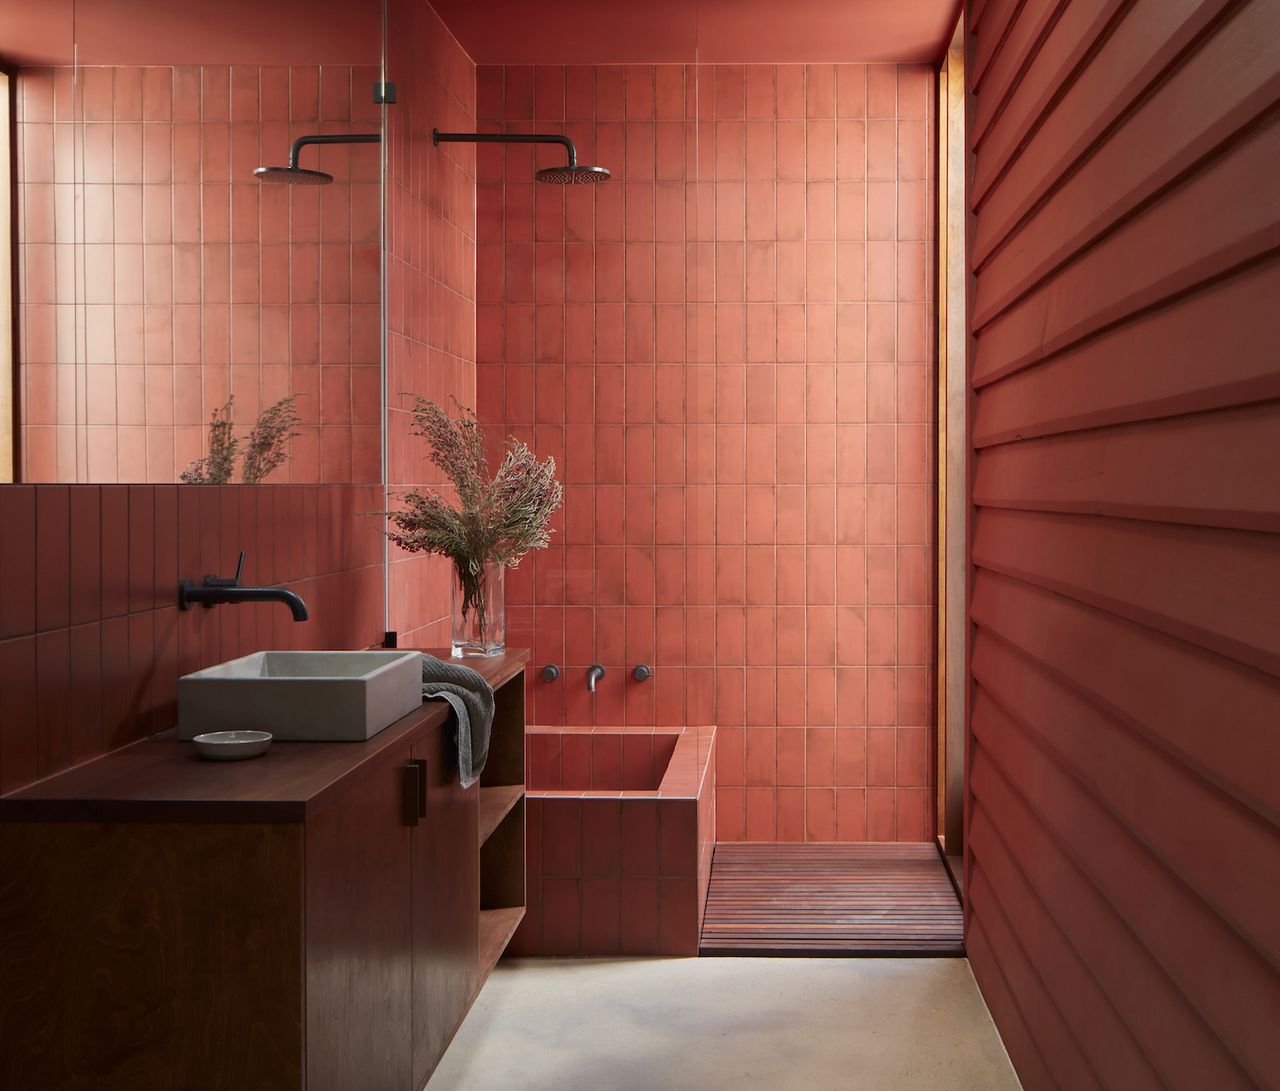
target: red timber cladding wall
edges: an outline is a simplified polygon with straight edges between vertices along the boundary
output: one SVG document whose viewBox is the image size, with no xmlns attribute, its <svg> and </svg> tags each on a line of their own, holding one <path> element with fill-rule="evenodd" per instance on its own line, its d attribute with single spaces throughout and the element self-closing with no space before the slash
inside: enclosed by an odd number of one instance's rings
<svg viewBox="0 0 1280 1091">
<path fill-rule="evenodd" d="M 181 674 L 266 648 L 359 648 L 381 643 L 383 612 L 380 522 L 361 516 L 381 503 L 380 486 L 124 486 L 0 485 L 0 792 L 8 791 L 176 724 L 176 680 Z M 239 549 L 246 550 L 245 581 L 250 584 L 287 584 L 306 600 L 312 619 L 296 624 L 282 604 L 240 605 L 180 612 L 175 604 L 179 579 L 231 573 Z"/>
<path fill-rule="evenodd" d="M 413 395 L 421 395 L 452 409 L 450 398 L 475 407 L 475 147 L 468 144 L 432 145 L 431 128 L 459 131 L 475 130 L 476 68 L 430 6 L 415 0 L 392 0 L 388 10 L 387 79 L 396 84 L 398 101 L 387 109 L 386 254 L 387 352 L 387 481 L 394 506 L 396 490 L 428 484 L 439 488 L 442 475 L 428 463 L 429 449 L 423 440 L 411 435 Z M 443 558 L 411 555 L 390 547 L 388 626 L 399 633 L 401 646 L 437 646 L 449 644 L 450 566 Z"/>
<path fill-rule="evenodd" d="M 18 71 L 18 199 L 22 479 L 29 482 L 171 482 L 205 450 L 210 414 L 233 394 L 237 433 L 246 434 L 260 410 L 291 393 L 302 420 L 287 462 L 272 475 L 273 483 L 366 483 L 380 480 L 379 154 L 373 147 L 307 148 L 303 165 L 318 165 L 336 178 L 325 187 L 264 185 L 253 176 L 255 166 L 286 163 L 291 141 L 301 134 L 377 130 L 379 108 L 370 102 L 377 68 L 345 65 L 277 67 L 223 66 L 83 67 L 74 95 L 71 68 L 29 68 Z"/>
<path fill-rule="evenodd" d="M 974 972 L 1027 1088 L 1274 1088 L 1280 1069 L 1280 837 L 1280 474 L 1280 326 L 1280 114 L 1280 4 L 1274 0 L 1039 3 L 972 3 L 969 53 L 973 301 L 972 709 L 969 761 L 967 946 Z"/>
<path fill-rule="evenodd" d="M 531 718 L 546 724 L 718 724 L 718 835 L 724 840 L 920 840 L 931 836 L 932 541 L 930 222 L 933 74 L 924 65 L 485 66 L 479 69 L 479 117 L 484 128 L 569 133 L 582 161 L 612 168 L 612 182 L 565 189 L 533 184 L 534 167 L 559 161 L 561 150 L 482 149 L 479 163 L 478 366 L 481 419 L 527 440 L 563 465 L 567 500 L 554 547 L 523 565 L 510 586 L 515 643 L 532 641 L 537 659 L 568 668 L 555 684 L 531 681 Z M 593 701 L 584 689 L 584 670 L 598 659 L 609 671 Z M 657 667 L 653 680 L 635 684 L 629 670 L 642 661 Z"/>
</svg>

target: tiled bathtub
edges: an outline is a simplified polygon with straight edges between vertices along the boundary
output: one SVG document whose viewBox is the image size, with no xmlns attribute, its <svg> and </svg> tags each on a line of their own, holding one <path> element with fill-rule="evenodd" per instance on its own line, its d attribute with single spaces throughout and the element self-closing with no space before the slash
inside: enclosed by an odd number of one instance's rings
<svg viewBox="0 0 1280 1091">
<path fill-rule="evenodd" d="M 509 950 L 524 955 L 696 954 L 715 838 L 714 728 L 587 728 L 531 726 L 526 734 L 528 913 Z"/>
</svg>

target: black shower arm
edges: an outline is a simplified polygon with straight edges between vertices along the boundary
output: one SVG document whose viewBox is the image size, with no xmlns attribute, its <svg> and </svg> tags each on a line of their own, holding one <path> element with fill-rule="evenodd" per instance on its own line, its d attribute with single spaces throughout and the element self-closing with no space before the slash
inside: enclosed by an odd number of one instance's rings
<svg viewBox="0 0 1280 1091">
<path fill-rule="evenodd" d="M 291 169 L 298 169 L 299 154 L 302 147 L 312 144 L 340 144 L 363 143 L 379 143 L 382 135 L 375 133 L 365 133 L 363 134 L 317 134 L 300 136 L 292 144 L 289 164 Z"/>
<path fill-rule="evenodd" d="M 569 138 L 560 134 L 482 133 L 443 132 L 433 128 L 433 143 L 437 145 L 442 142 L 497 143 L 553 143 L 561 145 L 567 149 L 569 167 L 577 167 L 576 149 Z"/>
</svg>

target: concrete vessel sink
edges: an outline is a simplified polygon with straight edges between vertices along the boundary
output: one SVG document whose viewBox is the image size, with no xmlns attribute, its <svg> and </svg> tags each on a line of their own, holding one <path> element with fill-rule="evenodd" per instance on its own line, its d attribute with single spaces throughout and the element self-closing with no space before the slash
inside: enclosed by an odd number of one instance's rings
<svg viewBox="0 0 1280 1091">
<path fill-rule="evenodd" d="M 179 678 L 178 687 L 179 738 L 188 740 L 201 733 L 228 730 L 257 730 L 270 732 L 277 741 L 362 741 L 420 706 L 422 699 L 422 658 L 419 652 L 388 650 L 369 651 L 262 651 Z"/>
</svg>

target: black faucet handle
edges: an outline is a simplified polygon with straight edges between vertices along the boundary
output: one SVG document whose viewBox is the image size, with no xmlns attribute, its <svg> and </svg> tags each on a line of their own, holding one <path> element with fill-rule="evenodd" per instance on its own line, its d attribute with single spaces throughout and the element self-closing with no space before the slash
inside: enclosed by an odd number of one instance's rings
<svg viewBox="0 0 1280 1091">
<path fill-rule="evenodd" d="M 205 576 L 203 583 L 205 587 L 234 588 L 242 586 L 241 582 L 246 554 L 242 549 L 239 554 L 236 572 L 235 576 L 230 578 L 218 577 L 210 574 Z"/>
</svg>

